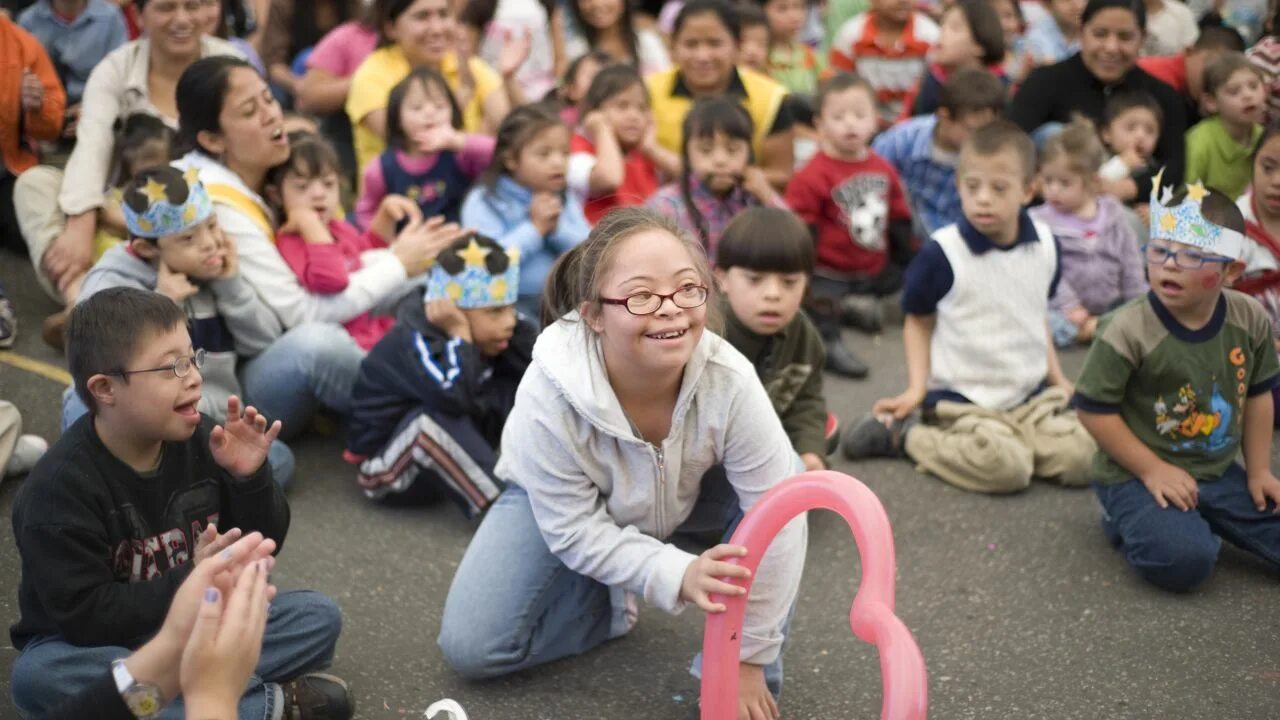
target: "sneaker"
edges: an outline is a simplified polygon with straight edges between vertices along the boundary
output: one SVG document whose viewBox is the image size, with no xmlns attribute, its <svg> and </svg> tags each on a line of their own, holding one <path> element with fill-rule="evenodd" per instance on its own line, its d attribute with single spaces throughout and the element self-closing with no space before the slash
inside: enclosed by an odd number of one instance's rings
<svg viewBox="0 0 1280 720">
<path fill-rule="evenodd" d="M 425 713 L 425 717 L 429 720 L 435 720 L 437 715 L 444 714 L 438 720 L 469 720 L 465 711 L 456 701 L 447 698 L 436 702 L 429 706 Z"/>
<path fill-rule="evenodd" d="M 902 420 L 892 420 L 888 423 L 868 413 L 849 428 L 842 439 L 842 445 L 845 457 L 852 460 L 874 457 L 905 458 L 903 446 L 906 434 L 917 421 L 912 417 Z"/>
<path fill-rule="evenodd" d="M 5 297 L 0 297 L 0 348 L 10 348 L 14 343 L 16 338 L 17 326 L 17 322 L 11 301 Z"/>
<path fill-rule="evenodd" d="M 879 333 L 883 327 L 883 313 L 880 300 L 877 296 L 863 295 L 847 295 L 841 302 L 841 317 L 844 324 L 867 333 Z"/>
<path fill-rule="evenodd" d="M 281 720 L 350 720 L 354 712 L 354 701 L 351 697 L 346 682 L 334 676 L 320 673 L 309 673 L 281 686 L 284 698 L 284 709 Z"/>
<path fill-rule="evenodd" d="M 7 477 L 25 474 L 30 471 L 48 450 L 48 443 L 41 437 L 34 435 L 21 435 L 18 440 L 7 464 L 4 468 L 3 476 Z"/>
<path fill-rule="evenodd" d="M 826 369 L 835 374 L 853 379 L 863 379 L 869 374 L 869 367 L 863 361 L 838 339 L 827 340 L 826 355 Z"/>
</svg>

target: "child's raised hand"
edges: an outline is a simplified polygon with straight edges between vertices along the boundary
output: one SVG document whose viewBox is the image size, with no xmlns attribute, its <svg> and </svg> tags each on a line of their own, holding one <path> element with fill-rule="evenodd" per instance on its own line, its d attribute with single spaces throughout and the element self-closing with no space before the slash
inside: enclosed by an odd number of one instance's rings
<svg viewBox="0 0 1280 720">
<path fill-rule="evenodd" d="M 465 140 L 465 135 L 459 130 L 449 125 L 439 125 L 416 132 L 411 138 L 417 151 L 426 154 L 436 153 L 447 150 L 457 152 L 462 150 Z"/>
<path fill-rule="evenodd" d="M 526 27 L 523 31 L 507 32 L 496 62 L 496 68 L 501 76 L 505 79 L 511 79 L 529 57 L 532 45 L 532 32 Z"/>
<path fill-rule="evenodd" d="M 426 303 L 425 308 L 426 317 L 429 322 L 453 337 L 460 338 L 466 342 L 472 342 L 469 324 L 465 316 L 452 300 L 448 298 L 440 298 Z"/>
<path fill-rule="evenodd" d="M 739 663 L 739 703 L 738 720 L 777 720 L 780 716 L 779 708 L 767 686 L 762 666 L 746 663 Z"/>
<path fill-rule="evenodd" d="M 558 224 L 563 205 L 560 197 L 552 193 L 544 192 L 534 193 L 531 201 L 529 210 L 530 220 L 543 236 L 549 235 L 555 229 Z"/>
<path fill-rule="evenodd" d="M 883 398 L 875 402 L 872 409 L 872 414 L 878 417 L 889 415 L 895 420 L 900 420 L 904 419 L 923 403 L 926 391 L 909 388 L 899 395 L 891 398 Z"/>
<path fill-rule="evenodd" d="M 1273 513 L 1280 513 L 1280 481 L 1268 469 L 1267 471 L 1249 475 L 1247 484 L 1249 492 L 1259 512 L 1265 512 L 1269 499 L 1274 505 Z"/>
<path fill-rule="evenodd" d="M 1135 148 L 1130 148 L 1118 154 L 1120 158 L 1131 171 L 1137 170 L 1146 166 L 1147 162 L 1146 158 L 1140 155 Z"/>
<path fill-rule="evenodd" d="M 411 221 L 400 233 L 390 247 L 392 251 L 404 266 L 408 275 L 414 276 L 424 272 L 440 251 L 456 240 L 469 233 L 454 223 L 446 223 L 441 215 L 424 220 Z"/>
<path fill-rule="evenodd" d="M 199 288 L 192 284 L 184 273 L 174 272 L 164 261 L 160 260 L 157 272 L 156 292 L 171 298 L 176 303 L 180 305 L 187 299 L 198 292 Z"/>
<path fill-rule="evenodd" d="M 241 416 L 241 402 L 238 396 L 233 395 L 228 398 L 226 423 L 214 427 L 210 435 L 210 450 L 216 463 L 235 478 L 246 478 L 256 473 L 267 459 L 269 447 L 279 434 L 282 426 L 279 419 L 269 426 L 266 418 L 260 415 L 254 407 L 248 406 Z"/>
<path fill-rule="evenodd" d="M 219 227 L 215 232 L 219 242 L 219 247 L 223 257 L 223 269 L 219 276 L 220 278 L 225 279 L 235 277 L 238 273 L 238 249 L 234 241 L 226 236 L 226 235 Z"/>
<path fill-rule="evenodd" d="M 744 189 L 753 195 L 763 204 L 769 204 L 772 200 L 776 193 L 762 169 L 755 166 L 749 166 L 744 174 L 742 184 Z"/>
<path fill-rule="evenodd" d="M 1184 470 L 1169 463 L 1162 462 L 1156 467 L 1139 478 L 1161 508 L 1168 508 L 1171 503 L 1183 511 L 1191 510 L 1198 505 L 1198 486 L 1194 478 Z"/>
<path fill-rule="evenodd" d="M 394 224 L 406 219 L 410 222 L 420 222 L 422 218 L 422 211 L 418 203 L 403 195 L 395 194 L 388 194 L 381 200 L 372 225 L 381 220 Z"/>
<path fill-rule="evenodd" d="M 680 592 L 680 600 L 693 603 L 708 613 L 720 613 L 726 610 L 725 604 L 712 602 L 709 596 L 713 593 L 729 596 L 744 596 L 747 592 L 746 588 L 734 585 L 719 578 L 735 578 L 748 579 L 752 576 L 748 568 L 724 562 L 726 558 L 745 557 L 748 552 L 744 546 L 721 544 L 707 550 L 689 565 L 683 576 Z"/>
<path fill-rule="evenodd" d="M 604 134 L 613 132 L 612 127 L 607 117 L 598 109 L 587 114 L 582 121 L 582 125 L 590 134 L 591 138 L 598 138 Z"/>
<path fill-rule="evenodd" d="M 296 205 L 285 208 L 286 220 L 283 226 L 279 229 L 278 234 L 300 234 L 309 242 L 312 237 L 326 236 L 331 243 L 332 237 L 323 226 L 319 214 L 311 207 L 307 205 Z"/>
</svg>

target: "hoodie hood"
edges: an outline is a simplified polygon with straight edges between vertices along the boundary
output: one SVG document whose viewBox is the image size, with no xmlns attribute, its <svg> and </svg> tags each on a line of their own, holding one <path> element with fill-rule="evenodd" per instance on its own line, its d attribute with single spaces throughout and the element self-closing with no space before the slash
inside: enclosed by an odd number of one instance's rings
<svg viewBox="0 0 1280 720">
<path fill-rule="evenodd" d="M 633 430 L 608 379 L 600 342 L 575 310 L 542 331 L 534 346 L 533 361 L 578 412 L 599 430 L 620 439 L 643 443 Z M 709 360 L 725 340 L 705 329 L 686 366 L 672 419 L 672 427 L 668 437 L 678 436 L 694 392 Z"/>
<path fill-rule="evenodd" d="M 128 243 L 121 243 L 111 248 L 96 262 L 85 276 L 78 299 L 80 301 L 101 290 L 118 286 L 139 287 L 154 291 L 158 278 L 157 269 L 147 261 L 132 253 L 128 248 Z"/>
</svg>

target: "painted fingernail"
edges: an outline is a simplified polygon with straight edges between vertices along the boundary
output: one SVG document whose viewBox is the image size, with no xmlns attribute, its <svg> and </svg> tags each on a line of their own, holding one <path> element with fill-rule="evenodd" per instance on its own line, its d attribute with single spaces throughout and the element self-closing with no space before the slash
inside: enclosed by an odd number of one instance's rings
<svg viewBox="0 0 1280 720">
<path fill-rule="evenodd" d="M 231 548 L 227 548 L 220 553 L 221 559 L 228 560 L 232 558 L 233 553 Z"/>
<path fill-rule="evenodd" d="M 204 596 L 205 602 L 209 603 L 213 603 L 217 601 L 219 593 L 217 589 L 213 587 L 210 587 L 205 590 Z"/>
</svg>

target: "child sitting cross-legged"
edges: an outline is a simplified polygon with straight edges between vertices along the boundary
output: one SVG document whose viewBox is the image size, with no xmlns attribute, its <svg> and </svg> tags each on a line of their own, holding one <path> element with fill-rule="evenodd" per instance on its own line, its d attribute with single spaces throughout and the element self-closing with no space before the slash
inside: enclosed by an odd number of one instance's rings
<svg viewBox="0 0 1280 720">
<path fill-rule="evenodd" d="M 1039 184 L 1045 203 L 1028 211 L 1032 218 L 1046 224 L 1060 245 L 1062 275 L 1050 307 L 1050 324 L 1055 344 L 1061 347 L 1077 342 L 1086 343 L 1092 340 L 1100 316 L 1119 305 L 1146 292 L 1147 286 L 1138 250 L 1138 239 L 1121 203 L 1113 197 L 1099 193 L 1097 174 L 1105 152 L 1093 123 L 1082 116 L 1044 143 L 1040 159 Z"/>
<path fill-rule="evenodd" d="M 827 414 L 822 375 L 826 352 L 816 326 L 799 310 L 814 268 L 814 250 L 809 231 L 794 214 L 777 208 L 750 208 L 739 215 L 727 227 L 718 246 L 715 273 L 723 298 L 726 339 L 753 363 L 794 448 L 808 470 L 825 470 Z"/>
<path fill-rule="evenodd" d="M 492 475 L 502 430 L 514 401 L 516 389 L 530 362 L 536 327 L 518 315 L 515 306 L 519 285 L 518 250 L 507 250 L 489 238 L 468 235 L 441 251 L 431 272 L 424 305 L 416 295 L 402 303 L 395 327 L 375 346 L 363 362 L 355 385 L 347 460 L 360 463 L 359 480 L 368 497 L 396 504 L 418 504 L 451 494 L 470 518 L 480 514 L 496 499 L 504 484 Z"/>
<path fill-rule="evenodd" d="M 1274 402 L 1270 392 L 1280 377 L 1269 317 L 1257 300 L 1227 287 L 1242 274 L 1245 221 L 1231 199 L 1196 182 L 1174 196 L 1171 188 L 1160 188 L 1158 174 L 1151 195 L 1152 231 L 1144 252 L 1152 290 L 1106 318 L 1085 362 L 1074 401 L 1082 422 L 1099 444 L 1091 474 L 1102 509 L 1104 531 L 1136 574 L 1163 589 L 1186 592 L 1205 582 L 1214 567 L 1223 538 L 1263 559 L 1273 570 L 1280 567 L 1280 485 L 1270 467 Z M 1243 468 L 1235 459 L 1243 452 Z"/>
<path fill-rule="evenodd" d="M 204 184 L 170 166 L 163 165 L 140 172 L 122 191 L 121 207 L 130 242 L 110 248 L 86 275 L 76 303 L 80 303 L 108 288 L 128 287 L 160 293 L 174 303 L 186 318 L 193 346 L 203 359 L 199 370 L 204 384 L 197 410 L 223 422 L 228 398 L 242 393 L 238 375 L 241 362 L 266 350 L 284 331 L 277 317 L 239 274 L 236 247 L 221 232 Z M 274 480 L 284 486 L 292 479 L 294 464 L 292 453 L 282 441 L 273 442 L 270 455 Z M 69 427 L 89 409 L 72 390 L 64 396 L 63 429 Z"/>
<path fill-rule="evenodd" d="M 904 337 L 909 383 L 905 393 L 875 402 L 872 413 L 851 427 L 842 439 L 845 453 L 851 460 L 872 456 L 908 457 L 923 469 L 964 490 L 993 493 L 1025 490 L 1033 476 L 1075 485 L 1083 485 L 1094 444 L 1067 406 L 1071 386 L 1062 373 L 1048 330 L 1048 304 L 1058 280 L 1060 263 L 1056 243 L 1047 226 L 1032 220 L 1023 208 L 1031 197 L 1036 153 L 1031 139 L 1015 126 L 1001 119 L 973 132 L 961 151 L 957 175 L 965 219 L 935 233 L 908 267 L 903 291 Z M 911 413 L 924 405 L 924 422 L 917 421 Z"/>
<path fill-rule="evenodd" d="M 67 327 L 68 361 L 76 392 L 91 410 L 66 431 L 29 475 L 13 509 L 13 528 L 23 572 L 18 590 L 20 618 L 9 630 L 13 645 L 20 650 L 12 674 L 13 699 L 21 716 L 38 719 L 93 684 L 102 668 L 126 656 L 160 630 L 175 593 L 193 568 L 243 537 L 260 540 L 241 560 L 266 561 L 282 545 L 290 523 L 290 509 L 267 461 L 269 446 L 281 430 L 235 396 L 226 399 L 226 421 L 220 425 L 197 409 L 203 392 L 199 353 L 194 349 L 183 310 L 167 296 L 131 288 L 110 288 L 97 293 L 73 309 Z M 349 719 L 353 708 L 344 682 L 329 675 L 308 674 L 331 663 L 341 626 L 341 612 L 330 598 L 312 591 L 280 592 L 270 606 L 260 660 L 237 705 L 239 718 Z M 126 667 L 116 666 L 116 683 L 155 705 L 169 703 L 154 718 L 178 720 L 185 715 L 175 687 L 135 687 Z"/>
</svg>

